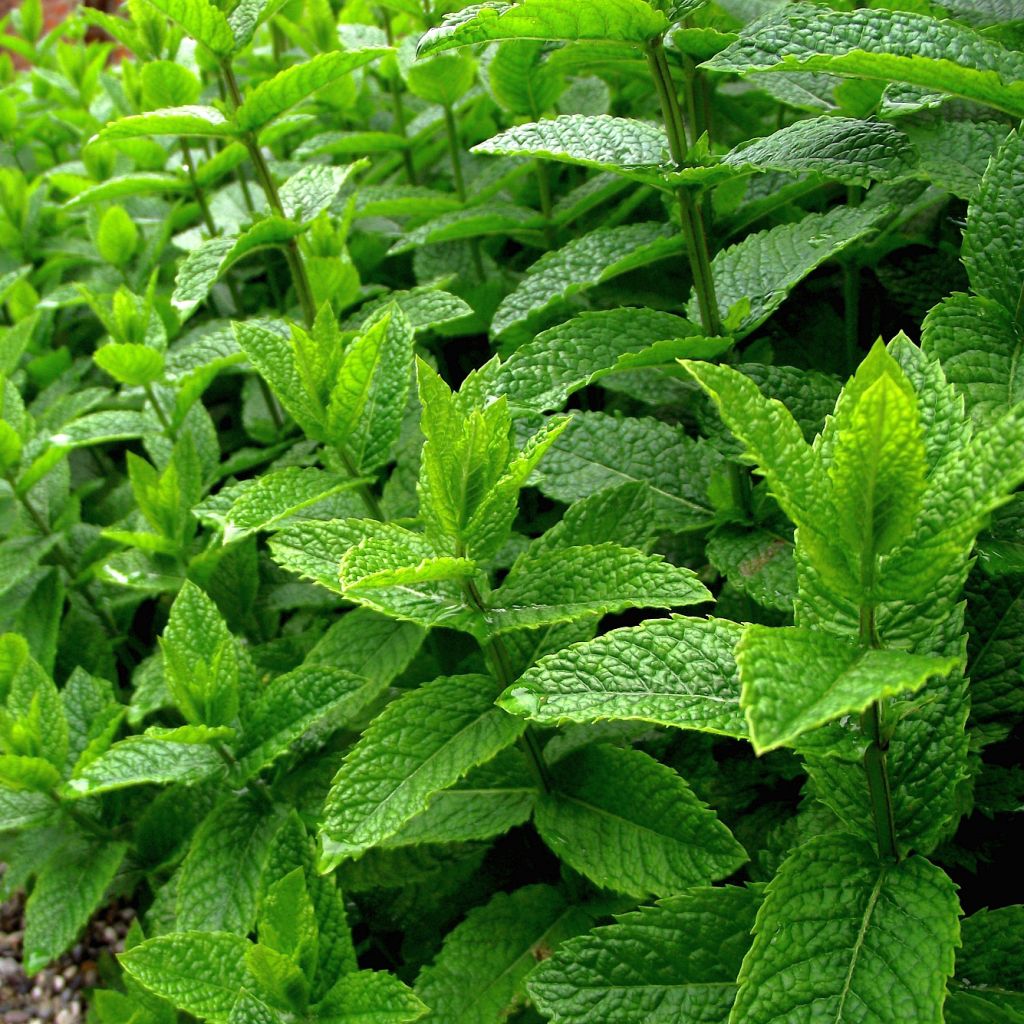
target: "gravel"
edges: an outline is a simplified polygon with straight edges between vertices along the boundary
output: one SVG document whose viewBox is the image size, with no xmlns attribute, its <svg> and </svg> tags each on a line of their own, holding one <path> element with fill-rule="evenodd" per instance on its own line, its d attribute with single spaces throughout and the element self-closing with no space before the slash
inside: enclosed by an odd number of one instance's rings
<svg viewBox="0 0 1024 1024">
<path fill-rule="evenodd" d="M 101 957 L 121 951 L 125 934 L 134 916 L 133 909 L 114 904 L 98 912 L 90 922 L 78 943 L 56 962 L 30 979 L 22 971 L 23 899 L 18 897 L 0 905 L 0 1023 L 5 1024 L 82 1024 L 86 1016 L 88 990 L 99 984 L 98 963 Z"/>
</svg>

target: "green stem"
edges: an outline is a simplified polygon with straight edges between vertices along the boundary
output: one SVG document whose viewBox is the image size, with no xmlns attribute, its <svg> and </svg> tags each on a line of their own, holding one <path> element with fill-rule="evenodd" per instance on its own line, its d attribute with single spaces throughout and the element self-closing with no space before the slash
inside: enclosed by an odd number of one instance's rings
<svg viewBox="0 0 1024 1024">
<path fill-rule="evenodd" d="M 867 778 L 879 856 L 884 860 L 895 861 L 899 859 L 897 838 L 891 790 L 887 766 L 888 741 L 885 730 L 885 708 L 881 701 L 876 701 L 862 714 L 861 723 L 870 743 L 864 753 L 863 764 Z M 860 614 L 860 632 L 861 642 L 874 649 L 880 646 L 875 624 L 873 607 L 862 607 Z"/>
<path fill-rule="evenodd" d="M 846 372 L 852 375 L 855 371 L 859 362 L 858 356 L 859 348 L 860 323 L 861 274 L 860 267 L 854 262 L 844 262 L 843 267 L 844 337 Z M 847 202 L 849 206 L 859 206 L 862 198 L 862 190 L 856 186 L 849 186 L 847 190 Z"/>
<path fill-rule="evenodd" d="M 676 191 L 684 237 L 686 241 L 689 265 L 697 298 L 702 327 L 710 337 L 724 334 L 711 269 L 711 263 L 703 217 L 691 191 L 687 188 L 681 187 Z M 648 64 L 659 100 L 673 161 L 679 167 L 685 166 L 688 144 L 686 127 L 665 54 L 662 38 L 658 37 L 648 43 L 646 48 Z"/>
<path fill-rule="evenodd" d="M 384 522 L 387 518 L 378 499 L 368 485 L 362 483 L 356 488 L 371 518 Z M 336 450 L 350 478 L 357 479 L 361 476 L 354 461 L 344 445 L 337 445 Z"/>
<path fill-rule="evenodd" d="M 542 215 L 545 221 L 544 230 L 546 246 L 550 249 L 554 248 L 554 237 L 552 221 L 553 215 L 553 201 L 550 180 L 547 165 L 538 159 L 534 165 L 534 172 L 538 187 Z"/>
<path fill-rule="evenodd" d="M 171 422 L 159 402 L 151 385 L 147 383 L 143 387 L 144 392 L 156 415 L 165 433 L 170 439 L 174 439 L 174 430 Z"/>
<path fill-rule="evenodd" d="M 448 147 L 456 193 L 461 203 L 465 204 L 467 197 L 461 159 L 460 144 L 457 127 L 451 105 L 443 105 L 444 117 Z"/>
<path fill-rule="evenodd" d="M 200 209 L 204 223 L 211 238 L 218 233 L 210 211 L 204 192 L 197 179 L 191 150 L 186 138 L 182 136 L 179 141 L 184 159 L 186 170 L 194 197 Z"/>
<path fill-rule="evenodd" d="M 406 119 L 401 87 L 396 77 L 389 77 L 388 86 L 391 97 L 394 119 L 397 132 L 407 139 Z M 406 146 L 402 152 L 402 159 L 407 178 L 411 185 L 417 185 L 416 172 L 411 150 Z M 394 38 L 390 11 L 382 7 L 379 12 L 388 46 L 394 46 Z"/>
<path fill-rule="evenodd" d="M 493 636 L 481 645 L 496 680 L 503 690 L 514 683 L 517 678 L 508 649 L 500 636 Z M 542 792 L 552 792 L 554 785 L 544 757 L 538 735 L 529 724 L 519 742 L 524 752 L 538 786 Z M 486 610 L 482 595 L 473 580 L 466 580 L 462 586 L 468 602 L 480 613 Z"/>
<path fill-rule="evenodd" d="M 276 431 L 279 433 L 284 425 L 282 413 L 275 396 L 262 376 L 257 374 L 258 385 L 265 403 L 268 409 Z"/>
<path fill-rule="evenodd" d="M 303 316 L 307 326 L 312 325 L 316 314 L 316 306 L 304 261 L 297 239 L 291 238 L 285 248 L 285 254 Z M 262 189 L 273 212 L 280 217 L 285 218 L 285 211 L 268 165 L 259 147 L 255 134 L 249 131 L 242 139 Z M 239 107 L 242 101 L 240 89 L 229 61 L 225 61 L 222 67 L 224 79 L 227 84 L 233 109 Z"/>
</svg>

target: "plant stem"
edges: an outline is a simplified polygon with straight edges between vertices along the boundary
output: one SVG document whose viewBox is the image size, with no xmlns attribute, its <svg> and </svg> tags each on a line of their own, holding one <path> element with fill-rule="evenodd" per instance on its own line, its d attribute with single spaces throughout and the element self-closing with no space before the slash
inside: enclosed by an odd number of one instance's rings
<svg viewBox="0 0 1024 1024">
<path fill-rule="evenodd" d="M 465 204 L 467 196 L 462 166 L 459 137 L 453 111 L 450 105 L 444 104 L 443 108 L 447 140 L 452 171 L 456 193 L 461 203 Z"/>
<path fill-rule="evenodd" d="M 504 689 L 511 685 L 517 678 L 508 649 L 500 636 L 493 636 L 481 645 L 485 655 L 491 666 L 492 672 L 500 686 Z M 542 749 L 536 731 L 528 724 L 520 742 L 538 786 L 542 792 L 550 792 L 553 788 L 553 781 L 543 755 Z M 485 605 L 479 590 L 473 580 L 466 580 L 463 584 L 463 590 L 468 601 L 477 611 L 485 612 Z"/>
<path fill-rule="evenodd" d="M 189 179 L 193 194 L 200 209 L 204 223 L 211 238 L 218 233 L 202 188 L 199 184 L 197 179 L 191 150 L 186 138 L 182 136 L 179 141 L 185 162 L 186 171 Z"/>
<path fill-rule="evenodd" d="M 301 250 L 296 238 L 291 238 L 285 247 L 285 253 L 306 326 L 312 325 L 316 312 L 316 306 Z M 242 140 L 246 148 L 262 189 L 273 212 L 281 218 L 285 218 L 285 211 L 268 165 L 259 147 L 255 134 L 248 131 Z M 232 106 L 236 108 L 241 105 L 242 99 L 240 90 L 229 61 L 225 61 L 222 66 L 224 77 L 228 87 Z"/>
<path fill-rule="evenodd" d="M 861 275 L 860 267 L 854 262 L 844 262 L 843 267 L 844 340 L 846 371 L 850 376 L 854 373 L 859 362 L 858 358 L 860 327 L 860 297 Z M 862 190 L 856 186 L 848 186 L 847 191 L 847 202 L 849 206 L 859 206 L 862 198 Z"/>
<path fill-rule="evenodd" d="M 719 336 L 724 334 L 713 280 L 706 233 L 702 215 L 690 189 L 681 187 L 676 190 L 683 233 L 686 240 L 689 264 L 700 313 L 702 327 L 708 336 Z M 686 127 L 665 54 L 661 37 L 649 42 L 646 48 L 648 64 L 658 96 L 673 161 L 679 168 L 685 166 L 688 142 Z"/>
<path fill-rule="evenodd" d="M 863 765 L 867 778 L 873 817 L 875 823 L 878 852 L 882 859 L 892 861 L 899 859 L 893 804 L 887 766 L 888 741 L 885 735 L 884 706 L 880 701 L 875 701 L 863 714 L 861 720 L 862 727 L 869 739 L 869 744 L 864 754 Z M 860 635 L 862 643 L 873 648 L 880 647 L 872 607 L 862 607 L 860 613 Z"/>
<path fill-rule="evenodd" d="M 154 411 L 165 433 L 170 439 L 174 440 L 174 430 L 171 422 L 157 399 L 151 384 L 146 383 L 143 387 L 146 396 Z"/>
<path fill-rule="evenodd" d="M 387 518 L 378 499 L 371 489 L 365 484 L 361 484 L 356 488 L 371 518 L 385 522 Z M 357 479 L 361 476 L 355 463 L 344 445 L 337 445 L 336 450 L 350 478 Z"/>
<path fill-rule="evenodd" d="M 406 121 L 400 84 L 395 76 L 388 79 L 388 86 L 391 97 L 395 124 L 398 134 L 407 138 Z M 411 150 L 406 146 L 402 152 L 402 159 L 407 178 L 411 185 L 417 184 L 416 172 Z M 379 11 L 388 47 L 394 45 L 394 37 L 390 11 L 382 7 Z"/>
</svg>

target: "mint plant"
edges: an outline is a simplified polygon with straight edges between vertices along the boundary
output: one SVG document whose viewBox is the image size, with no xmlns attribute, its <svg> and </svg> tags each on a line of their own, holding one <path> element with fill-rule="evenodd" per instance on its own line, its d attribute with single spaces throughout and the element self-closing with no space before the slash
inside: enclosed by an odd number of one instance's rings
<svg viewBox="0 0 1024 1024">
<path fill-rule="evenodd" d="M 32 975 L 71 948 L 92 915 L 115 897 L 138 915 L 89 1004 L 97 1024 L 276 1024 L 776 1022 L 1010 1024 L 1024 1015 L 1024 917 L 1011 840 L 1021 801 L 1024 406 L 1020 404 L 1022 179 L 1020 18 L 1008 7 L 718 3 L 714 0 L 345 0 L 131 0 L 115 14 L 84 7 L 50 32 L 30 0 L 0 28 L 0 616 L 0 895 L 25 894 L 24 967 Z"/>
</svg>

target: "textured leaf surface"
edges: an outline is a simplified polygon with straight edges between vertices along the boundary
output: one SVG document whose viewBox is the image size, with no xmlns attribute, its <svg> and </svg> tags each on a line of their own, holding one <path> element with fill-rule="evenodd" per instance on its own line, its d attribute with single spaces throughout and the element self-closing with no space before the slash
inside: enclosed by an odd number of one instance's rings
<svg viewBox="0 0 1024 1024">
<path fill-rule="evenodd" d="M 201 137 L 223 137 L 233 135 L 236 129 L 233 124 L 216 108 L 198 105 L 166 108 L 126 117 L 107 125 L 99 134 L 99 138 L 105 141 L 138 138 L 156 135 L 196 136 Z"/>
<path fill-rule="evenodd" d="M 33 975 L 66 951 L 73 943 L 101 902 L 123 859 L 127 848 L 124 843 L 73 839 L 54 853 L 40 871 L 25 907 L 25 927 L 23 951 L 25 972 Z"/>
<path fill-rule="evenodd" d="M 448 936 L 434 963 L 421 972 L 416 985 L 416 993 L 432 1011 L 422 1020 L 427 1024 L 457 1021 L 461 1024 L 494 1024 L 523 992 L 524 982 L 540 958 L 537 953 L 545 955 L 563 940 L 588 929 L 592 919 L 584 909 L 568 903 L 560 891 L 549 886 L 535 885 L 520 889 L 510 894 L 498 893 L 487 905 L 474 909 Z"/>
<path fill-rule="evenodd" d="M 393 975 L 385 972 L 359 971 L 345 976 L 331 989 L 317 1008 L 317 1020 L 322 1024 L 402 1024 L 420 1019 L 427 1010 L 415 994 Z"/>
<path fill-rule="evenodd" d="M 126 972 L 136 981 L 181 1009 L 200 1018 L 215 1021 L 227 1021 L 242 987 L 253 988 L 254 982 L 246 966 L 246 952 L 251 944 L 244 936 L 221 932 L 177 932 L 151 938 L 120 955 L 119 960 Z"/>
<path fill-rule="evenodd" d="M 639 626 L 614 630 L 586 643 L 578 643 L 542 659 L 502 694 L 501 707 L 543 723 L 638 720 L 738 737 L 746 736 L 746 725 L 739 705 L 740 683 L 733 652 L 742 628 L 725 620 L 675 617 L 664 620 L 652 620 Z"/>
<path fill-rule="evenodd" d="M 357 50 L 339 50 L 318 54 L 309 60 L 280 71 L 272 78 L 258 85 L 235 112 L 234 119 L 240 131 L 256 131 L 318 90 L 357 69 L 390 52 L 387 48 L 368 48 Z"/>
<path fill-rule="evenodd" d="M 740 242 L 717 253 L 711 266 L 719 306 L 724 315 L 745 300 L 749 300 L 749 310 L 745 306 L 733 333 L 741 338 L 759 327 L 783 302 L 793 287 L 819 266 L 871 232 L 887 211 L 869 207 L 847 207 L 843 206 L 820 214 L 812 213 L 795 223 L 783 225 L 747 236 Z M 691 320 L 699 321 L 699 308 L 695 297 L 690 300 L 687 312 Z"/>
<path fill-rule="evenodd" d="M 824 116 L 799 121 L 768 136 L 732 151 L 722 160 L 726 165 L 749 166 L 762 170 L 820 173 L 848 184 L 867 185 L 871 180 L 886 181 L 904 177 L 912 171 L 917 161 L 916 152 L 906 135 L 892 124 L 839 117 Z"/>
<path fill-rule="evenodd" d="M 960 659 L 909 654 L 905 651 L 866 649 L 853 642 L 828 634 L 799 627 L 776 628 L 748 625 L 735 652 L 743 688 L 742 699 L 755 749 L 761 752 L 788 744 L 805 732 L 847 713 L 859 712 L 883 697 L 915 692 L 930 678 L 946 675 L 957 667 Z"/>
<path fill-rule="evenodd" d="M 714 566 L 727 577 L 730 583 L 765 607 L 791 614 L 796 590 L 796 575 L 792 540 L 765 529 L 746 529 L 729 527 L 717 530 L 708 541 L 707 556 Z"/>
<path fill-rule="evenodd" d="M 623 273 L 652 263 L 682 250 L 682 240 L 659 223 L 645 222 L 612 228 L 599 228 L 540 258 L 529 269 L 527 275 L 515 290 L 503 299 L 496 312 L 491 327 L 493 334 L 499 336 L 520 324 L 526 325 L 558 302 Z"/>
<path fill-rule="evenodd" d="M 957 954 L 957 977 L 967 985 L 971 994 L 989 999 L 1000 1006 L 1024 1015 L 1024 969 L 1018 952 L 1024 939 L 1024 905 L 1017 904 L 992 910 L 982 909 L 963 920 L 961 931 L 963 947 Z"/>
<path fill-rule="evenodd" d="M 505 581 L 488 602 L 487 617 L 492 630 L 501 631 L 576 619 L 589 615 L 622 611 L 630 607 L 669 608 L 702 603 L 711 599 L 711 595 L 691 570 L 670 565 L 662 558 L 608 543 L 599 545 L 565 547 L 545 553 L 524 555 L 513 567 Z"/>
<path fill-rule="evenodd" d="M 991 159 L 969 208 L 962 257 L 974 292 L 1001 304 L 1019 326 L 1024 307 L 1024 243 L 1022 236 L 1024 229 L 1024 138 L 1015 130 L 1006 139 Z"/>
<path fill-rule="evenodd" d="M 676 530 L 697 529 L 709 524 L 714 514 L 704 489 L 711 469 L 719 457 L 712 450 L 688 437 L 681 429 L 652 419 L 642 418 L 621 419 L 598 413 L 576 414 L 564 433 L 555 441 L 535 477 L 537 486 L 548 496 L 564 502 L 576 501 L 609 487 L 634 482 L 646 483 L 652 492 L 656 521 L 661 528 Z"/>
<path fill-rule="evenodd" d="M 425 808 L 431 796 L 515 741 L 524 724 L 493 705 L 493 682 L 486 676 L 469 675 L 436 679 L 394 701 L 369 727 L 347 757 L 335 779 L 325 806 L 325 817 L 321 827 L 325 863 L 335 865 L 343 859 L 354 857 L 395 832 L 407 821 Z"/>
<path fill-rule="evenodd" d="M 942 871 L 917 855 L 894 865 L 879 864 L 869 846 L 842 834 L 820 836 L 790 854 L 769 886 L 755 925 L 755 940 L 739 974 L 740 987 L 730 1019 L 735 1024 L 763 1024 L 804 1019 L 857 1022 L 941 1024 L 945 982 L 953 970 L 953 951 L 958 939 L 958 904 L 954 885 Z"/>
<path fill-rule="evenodd" d="M 740 72 L 805 70 L 906 82 L 982 102 L 1020 117 L 1024 112 L 1024 57 L 962 25 L 907 11 L 889 11 L 881 13 L 825 11 L 807 4 L 793 4 L 752 23 L 735 42 L 703 65 L 714 70 Z"/>
<path fill-rule="evenodd" d="M 668 20 L 641 0 L 606 0 L 598 7 L 586 0 L 521 0 L 517 3 L 492 2 L 473 5 L 446 17 L 440 25 L 427 32 L 419 42 L 419 55 L 470 44 L 515 39 L 564 40 L 607 40 L 643 43 L 664 31 L 668 26 Z"/>
<path fill-rule="evenodd" d="M 556 1024 L 585 1024 L 599 1020 L 607 1024 L 666 1024 L 683 1020 L 716 1024 L 725 1023 L 737 989 L 735 979 L 749 944 L 759 897 L 753 890 L 730 887 L 693 889 L 617 919 L 616 923 L 567 941 L 531 975 L 527 988 L 540 1010 Z"/>
<path fill-rule="evenodd" d="M 728 339 L 704 339 L 697 328 L 687 320 L 656 310 L 641 308 L 619 308 L 583 313 L 542 333 L 516 350 L 501 364 L 491 386 L 496 393 L 507 395 L 511 406 L 539 411 L 560 409 L 570 394 L 616 370 L 633 368 L 646 362 L 668 363 L 677 358 L 714 358 L 728 347 Z"/>
<path fill-rule="evenodd" d="M 150 4 L 184 29 L 193 39 L 207 47 L 215 54 L 222 57 L 231 53 L 235 44 L 234 36 L 227 19 L 219 8 L 207 0 L 147 0 Z"/>
<path fill-rule="evenodd" d="M 746 855 L 729 831 L 697 797 L 679 775 L 641 751 L 602 744 L 585 748 L 559 761 L 553 768 L 555 790 L 539 797 L 534 822 L 542 838 L 561 860 L 602 887 L 639 897 L 672 895 L 692 885 L 707 884 L 730 874 L 744 863 Z"/>
<path fill-rule="evenodd" d="M 246 935 L 254 925 L 260 880 L 277 821 L 272 813 L 251 799 L 230 796 L 219 803 L 203 821 L 193 836 L 177 876 L 176 929 L 183 931 L 225 931 Z"/>
<path fill-rule="evenodd" d="M 946 376 L 964 395 L 974 417 L 983 422 L 993 415 L 1024 398 L 1024 336 L 1012 312 L 993 299 L 954 293 L 929 311 L 922 328 L 922 347 L 940 361 Z"/>
</svg>

